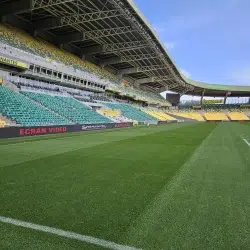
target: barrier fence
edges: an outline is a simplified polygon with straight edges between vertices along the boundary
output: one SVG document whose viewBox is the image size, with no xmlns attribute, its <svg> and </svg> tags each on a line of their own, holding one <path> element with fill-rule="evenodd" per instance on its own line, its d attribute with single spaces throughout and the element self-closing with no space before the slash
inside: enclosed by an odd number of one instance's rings
<svg viewBox="0 0 250 250">
<path fill-rule="evenodd" d="M 73 132 L 87 131 L 96 130 L 102 130 L 106 129 L 119 128 L 132 127 L 134 123 L 114 123 L 110 124 L 99 124 L 77 125 L 69 125 L 51 126 L 29 127 L 14 127 L 0 128 L 0 138 L 8 138 L 17 137 L 34 136 L 40 135 L 55 134 Z"/>
</svg>

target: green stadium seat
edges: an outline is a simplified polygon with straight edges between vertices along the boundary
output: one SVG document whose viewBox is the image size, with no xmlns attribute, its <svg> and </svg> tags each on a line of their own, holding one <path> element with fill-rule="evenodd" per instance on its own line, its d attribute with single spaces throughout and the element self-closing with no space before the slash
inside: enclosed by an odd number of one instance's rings
<svg viewBox="0 0 250 250">
<path fill-rule="evenodd" d="M 81 124 L 95 124 L 108 123 L 112 123 L 114 122 L 104 116 L 101 115 L 80 102 L 70 97 L 54 96 L 46 94 L 30 92 L 23 92 L 26 96 L 41 104 L 51 110 L 63 117 L 64 117 L 74 123 Z"/>
<path fill-rule="evenodd" d="M 57 125 L 69 125 L 74 123 L 69 120 L 59 115 L 32 101 L 20 93 L 15 92 L 4 86 L 0 86 L 0 112 L 5 116 L 17 122 L 18 124 L 26 126 L 34 126 Z"/>
<path fill-rule="evenodd" d="M 157 121 L 157 118 L 154 117 L 144 112 L 133 106 L 129 104 L 123 104 L 109 103 L 105 103 L 106 106 L 112 109 L 116 109 L 121 110 L 122 114 L 126 117 L 135 121 L 141 122 L 150 121 Z"/>
</svg>

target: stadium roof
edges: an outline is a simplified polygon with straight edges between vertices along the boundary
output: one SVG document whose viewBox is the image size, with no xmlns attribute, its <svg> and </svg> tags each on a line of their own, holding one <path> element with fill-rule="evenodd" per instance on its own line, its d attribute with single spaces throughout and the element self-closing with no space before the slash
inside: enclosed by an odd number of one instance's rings
<svg viewBox="0 0 250 250">
<path fill-rule="evenodd" d="M 129 77 L 134 83 L 137 86 L 145 87 L 158 92 L 169 90 L 184 94 L 215 96 L 221 96 L 230 92 L 231 96 L 250 96 L 250 87 L 244 86 L 218 85 L 214 85 L 191 80 L 182 75 L 179 69 L 154 30 L 135 5 L 132 0 L 23 0 L 0 0 L 0 14 L 3 22 L 6 22 L 26 30 L 36 36 L 40 37 L 61 47 L 62 48 L 87 59 L 101 66 L 111 70 L 121 77 Z"/>
</svg>

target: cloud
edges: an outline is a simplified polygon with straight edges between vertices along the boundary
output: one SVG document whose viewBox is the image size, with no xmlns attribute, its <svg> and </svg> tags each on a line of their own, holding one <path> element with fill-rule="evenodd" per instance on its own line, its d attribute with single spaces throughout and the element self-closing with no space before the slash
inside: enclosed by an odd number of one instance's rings
<svg viewBox="0 0 250 250">
<path fill-rule="evenodd" d="M 231 72 L 230 77 L 231 80 L 238 84 L 243 85 L 250 85 L 250 66 L 246 67 L 245 67 L 237 69 Z"/>
<path fill-rule="evenodd" d="M 165 42 L 164 44 L 167 49 L 170 50 L 175 48 L 176 44 L 175 42 Z"/>
<path fill-rule="evenodd" d="M 160 25 L 153 25 L 154 30 L 158 33 L 158 34 L 163 33 L 166 31 L 166 27 L 165 29 L 164 25 L 158 24 Z"/>
<path fill-rule="evenodd" d="M 183 69 L 180 69 L 182 75 L 183 74 L 185 77 L 190 78 L 191 76 L 190 72 L 187 71 Z"/>
</svg>

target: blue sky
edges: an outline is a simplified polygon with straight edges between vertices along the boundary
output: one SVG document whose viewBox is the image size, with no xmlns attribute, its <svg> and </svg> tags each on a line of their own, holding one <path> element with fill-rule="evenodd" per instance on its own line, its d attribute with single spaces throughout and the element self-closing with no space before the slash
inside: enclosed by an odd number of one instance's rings
<svg viewBox="0 0 250 250">
<path fill-rule="evenodd" d="M 162 40 L 168 48 L 171 55 L 177 64 L 187 75 L 193 79 L 212 83 L 250 85 L 250 0 L 153 0 L 133 0 L 152 25 L 156 30 Z"/>
</svg>

